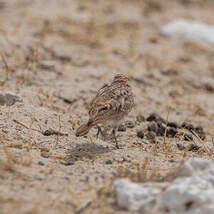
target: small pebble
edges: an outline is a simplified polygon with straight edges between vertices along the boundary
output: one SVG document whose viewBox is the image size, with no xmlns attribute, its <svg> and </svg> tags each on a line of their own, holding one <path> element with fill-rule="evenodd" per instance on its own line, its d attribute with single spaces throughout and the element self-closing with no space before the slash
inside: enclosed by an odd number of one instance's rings
<svg viewBox="0 0 214 214">
<path fill-rule="evenodd" d="M 148 126 L 148 131 L 152 131 L 157 134 L 158 130 L 159 127 L 158 127 L 157 123 L 153 122 Z"/>
<path fill-rule="evenodd" d="M 89 176 L 87 176 L 85 177 L 80 179 L 81 182 L 87 183 L 89 180 Z"/>
<path fill-rule="evenodd" d="M 146 120 L 149 121 L 153 121 L 160 122 L 166 124 L 166 122 L 162 117 L 155 113 L 151 113 L 153 114 L 150 114 L 149 118 L 148 116 Z"/>
<path fill-rule="evenodd" d="M 138 137 L 142 139 L 144 138 L 144 134 L 142 130 L 138 130 L 137 133 L 137 137 Z"/>
<path fill-rule="evenodd" d="M 42 166 L 46 165 L 43 163 L 45 162 L 40 161 L 37 163 Z"/>
<path fill-rule="evenodd" d="M 135 124 L 131 121 L 126 121 L 125 126 L 128 128 L 134 128 L 135 126 Z"/>
<path fill-rule="evenodd" d="M 195 131 L 198 133 L 202 133 L 203 132 L 203 128 L 199 126 L 197 126 L 196 128 L 195 126 Z"/>
<path fill-rule="evenodd" d="M 158 128 L 157 135 L 160 136 L 164 136 L 166 128 L 166 126 L 160 122 L 156 123 L 158 124 Z"/>
<path fill-rule="evenodd" d="M 63 161 L 63 165 L 68 166 L 76 164 L 75 163 L 75 161 L 73 160 L 68 160 L 64 162 Z"/>
<path fill-rule="evenodd" d="M 120 162 L 124 162 L 128 160 L 124 157 L 122 157 L 118 160 Z"/>
<path fill-rule="evenodd" d="M 181 143 L 177 143 L 177 146 L 179 150 L 184 150 L 185 148 L 185 146 Z"/>
<path fill-rule="evenodd" d="M 167 126 L 177 129 L 178 128 L 178 124 L 175 122 L 168 122 Z"/>
<path fill-rule="evenodd" d="M 191 151 L 198 151 L 201 147 L 195 144 L 191 144 L 188 150 Z"/>
<path fill-rule="evenodd" d="M 212 92 L 213 93 L 214 92 L 214 88 L 213 85 L 212 85 L 208 83 L 204 84 L 205 91 L 206 89 L 208 92 Z"/>
<path fill-rule="evenodd" d="M 188 125 L 186 124 L 188 123 L 184 122 L 181 124 L 181 128 L 184 128 Z"/>
<path fill-rule="evenodd" d="M 206 139 L 206 135 L 203 131 L 203 133 L 198 134 L 201 139 L 201 140 L 205 140 Z"/>
<path fill-rule="evenodd" d="M 105 163 L 108 164 L 112 164 L 112 162 L 109 158 L 108 161 L 107 159 Z"/>
<path fill-rule="evenodd" d="M 44 158 L 49 158 L 49 153 L 45 152 L 41 152 L 41 156 Z"/>
<path fill-rule="evenodd" d="M 145 117 L 142 115 L 138 115 L 136 118 L 137 122 L 141 122 L 145 121 Z"/>
<path fill-rule="evenodd" d="M 202 127 L 198 126 L 196 128 L 195 126 L 195 131 L 202 140 L 205 140 L 206 139 L 206 135 L 205 132 L 204 132 Z"/>
<path fill-rule="evenodd" d="M 149 131 L 146 135 L 148 139 L 155 139 L 156 135 L 155 132 L 151 131 Z"/>
<path fill-rule="evenodd" d="M 126 130 L 126 126 L 122 124 L 118 127 L 118 131 L 123 132 L 127 131 Z"/>
<path fill-rule="evenodd" d="M 176 128 L 172 127 L 171 128 L 167 130 L 167 137 L 175 137 L 175 136 L 178 132 Z"/>
<path fill-rule="evenodd" d="M 193 136 L 190 134 L 184 134 L 184 140 L 187 141 L 192 141 L 193 140 Z"/>
<path fill-rule="evenodd" d="M 45 179 L 45 175 L 41 174 L 37 174 L 33 177 L 35 177 L 35 179 L 40 180 L 40 181 Z"/>
<path fill-rule="evenodd" d="M 156 120 L 158 116 L 156 113 L 153 113 L 149 115 L 146 120 L 149 121 L 156 121 Z"/>
<path fill-rule="evenodd" d="M 186 122 L 183 122 L 181 126 L 181 127 L 186 129 L 190 131 L 193 130 L 194 130 L 194 126 L 193 125 Z"/>
</svg>

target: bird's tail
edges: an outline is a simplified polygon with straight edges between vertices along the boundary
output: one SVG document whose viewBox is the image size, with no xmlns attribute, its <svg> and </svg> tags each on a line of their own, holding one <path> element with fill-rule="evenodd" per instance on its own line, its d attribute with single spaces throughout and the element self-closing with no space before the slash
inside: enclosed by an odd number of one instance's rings
<svg viewBox="0 0 214 214">
<path fill-rule="evenodd" d="M 89 131 L 91 127 L 92 127 L 90 123 L 88 123 L 81 125 L 76 131 L 76 136 L 78 137 L 86 135 Z"/>
</svg>

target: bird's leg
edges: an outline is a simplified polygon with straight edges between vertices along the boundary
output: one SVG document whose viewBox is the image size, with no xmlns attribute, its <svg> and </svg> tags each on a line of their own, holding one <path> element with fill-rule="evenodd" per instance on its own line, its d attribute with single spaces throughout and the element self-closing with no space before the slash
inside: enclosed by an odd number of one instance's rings
<svg viewBox="0 0 214 214">
<path fill-rule="evenodd" d="M 98 138 L 100 132 L 103 137 L 104 135 L 100 126 L 97 125 L 97 129 L 99 129 L 97 131 L 96 138 Z"/>
<path fill-rule="evenodd" d="M 119 149 L 119 147 L 116 136 L 116 130 L 117 129 L 113 128 L 112 133 L 116 144 L 116 148 Z"/>
</svg>

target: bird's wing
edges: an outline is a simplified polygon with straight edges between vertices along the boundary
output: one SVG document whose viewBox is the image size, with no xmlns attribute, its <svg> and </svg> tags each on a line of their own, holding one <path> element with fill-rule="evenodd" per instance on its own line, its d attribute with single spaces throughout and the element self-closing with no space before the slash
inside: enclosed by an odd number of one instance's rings
<svg viewBox="0 0 214 214">
<path fill-rule="evenodd" d="M 117 100 L 113 99 L 108 99 L 110 100 L 105 100 L 105 102 L 96 102 L 95 105 L 93 105 L 89 112 L 90 117 L 89 121 L 92 123 L 98 123 L 106 120 L 110 120 L 115 118 L 115 116 L 117 116 L 119 111 L 121 107 L 119 102 Z"/>
</svg>

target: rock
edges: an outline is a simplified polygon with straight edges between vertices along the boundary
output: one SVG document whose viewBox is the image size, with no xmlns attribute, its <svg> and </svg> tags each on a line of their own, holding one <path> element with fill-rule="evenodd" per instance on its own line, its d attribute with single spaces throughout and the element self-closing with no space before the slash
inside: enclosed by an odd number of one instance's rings
<svg viewBox="0 0 214 214">
<path fill-rule="evenodd" d="M 116 188 L 116 193 L 117 203 L 120 208 L 123 208 L 132 211 L 137 211 L 139 210 L 146 205 L 152 203 L 155 198 L 155 196 L 161 192 L 161 188 L 164 186 L 160 184 L 157 184 L 153 185 L 152 183 L 144 184 L 140 184 L 134 183 L 130 181 L 127 179 L 119 179 L 114 182 L 115 190 Z"/>
<path fill-rule="evenodd" d="M 208 25 L 202 22 L 196 21 L 192 21 L 183 19 L 179 19 L 170 22 L 167 24 L 160 27 L 160 31 L 163 35 L 168 36 L 172 36 L 176 38 L 193 41 L 203 41 L 209 43 L 214 44 L 214 26 L 212 25 Z"/>
<path fill-rule="evenodd" d="M 195 131 L 202 140 L 205 140 L 206 139 L 206 135 L 205 132 L 204 132 L 202 127 L 198 126 L 196 128 L 195 126 Z"/>
<path fill-rule="evenodd" d="M 166 135 L 167 133 L 167 137 L 175 137 L 175 136 L 178 132 L 176 128 L 172 127 L 168 129 Z"/>
<path fill-rule="evenodd" d="M 214 88 L 213 85 L 209 84 L 210 83 L 205 83 L 204 86 L 205 90 L 212 93 L 214 92 Z"/>
<path fill-rule="evenodd" d="M 75 164 L 75 160 L 71 159 L 67 159 L 69 160 L 63 161 L 61 163 L 66 166 L 70 166 Z"/>
<path fill-rule="evenodd" d="M 188 151 L 190 151 L 194 152 L 198 151 L 201 147 L 197 145 L 192 143 L 189 147 Z"/>
<path fill-rule="evenodd" d="M 203 132 L 203 128 L 199 126 L 196 126 L 195 129 L 196 133 L 202 133 Z"/>
<path fill-rule="evenodd" d="M 177 146 L 179 150 L 184 150 L 185 148 L 185 146 L 181 143 L 177 143 Z"/>
<path fill-rule="evenodd" d="M 159 126 L 158 128 L 158 126 L 156 122 L 152 122 L 148 127 L 148 131 L 152 131 L 157 134 Z"/>
<path fill-rule="evenodd" d="M 206 134 L 203 132 L 197 135 L 199 136 L 201 140 L 205 140 L 206 138 Z"/>
<path fill-rule="evenodd" d="M 141 122 L 145 121 L 145 117 L 142 115 L 138 115 L 136 118 L 136 120 L 137 122 Z"/>
<path fill-rule="evenodd" d="M 45 175 L 41 174 L 37 174 L 34 176 L 36 180 L 40 180 L 41 181 L 45 179 Z"/>
<path fill-rule="evenodd" d="M 178 167 L 177 173 L 175 173 L 176 177 L 173 181 L 169 182 L 155 183 L 150 182 L 138 184 L 139 183 L 134 183 L 126 179 L 119 179 L 114 182 L 116 193 L 116 197 L 117 203 L 120 208 L 126 209 L 130 211 L 138 211 L 141 213 L 151 213 L 151 209 L 154 213 L 171 214 L 198 214 L 202 213 L 207 214 L 214 214 L 214 187 L 213 189 L 214 181 L 214 166 L 213 161 L 200 159 L 201 158 L 192 158 L 187 161 L 182 167 Z"/>
<path fill-rule="evenodd" d="M 185 122 L 183 122 L 181 126 L 181 127 L 186 129 L 190 131 L 194 130 L 194 126 L 192 124 Z"/>
<path fill-rule="evenodd" d="M 155 139 L 156 135 L 155 132 L 151 131 L 149 131 L 146 135 L 146 137 L 150 140 Z"/>
<path fill-rule="evenodd" d="M 166 122 L 162 117 L 155 113 L 153 113 L 149 115 L 149 118 L 148 116 L 146 120 L 152 122 L 150 121 L 160 122 L 166 124 Z"/>
<path fill-rule="evenodd" d="M 156 209 L 160 212 L 166 213 L 166 209 L 170 213 L 183 214 L 187 214 L 204 213 L 209 214 L 214 213 L 214 187 L 213 189 L 214 180 L 213 175 L 214 171 L 213 162 L 197 158 L 193 158 L 186 162 L 182 168 L 177 172 L 179 173 L 183 172 L 184 177 L 179 177 L 175 179 L 172 183 L 170 183 L 166 190 L 161 193 L 157 199 L 157 204 Z M 186 171 L 189 173 L 184 173 Z"/>
<path fill-rule="evenodd" d="M 41 152 L 41 156 L 44 158 L 49 158 L 49 153 L 47 152 Z"/>
<path fill-rule="evenodd" d="M 126 130 L 126 126 L 122 124 L 120 126 L 119 124 L 118 131 L 125 132 Z"/>
<path fill-rule="evenodd" d="M 142 139 L 144 138 L 144 134 L 142 130 L 138 130 L 137 133 L 137 137 L 138 137 Z"/>
<path fill-rule="evenodd" d="M 202 127 L 198 126 L 194 127 L 193 125 L 186 122 L 183 122 L 181 126 L 181 127 L 186 129 L 190 131 L 191 133 L 192 131 L 196 132 L 196 133 L 200 139 L 204 140 L 206 139 L 206 135 L 205 132 L 204 132 Z M 188 137 L 186 137 L 186 140 L 188 140 Z M 190 138 L 191 140 L 191 137 Z"/>
<path fill-rule="evenodd" d="M 56 62 L 54 61 L 39 61 L 37 65 L 40 69 L 49 70 L 54 70 Z"/>
<path fill-rule="evenodd" d="M 42 166 L 46 165 L 43 163 L 45 162 L 40 161 L 37 163 Z"/>
<path fill-rule="evenodd" d="M 187 141 L 192 141 L 193 140 L 193 136 L 190 134 L 184 134 L 184 140 Z"/>
<path fill-rule="evenodd" d="M 104 162 L 107 164 L 112 164 L 112 161 L 109 159 Z"/>
<path fill-rule="evenodd" d="M 160 136 L 164 136 L 166 128 L 167 128 L 166 125 L 160 122 L 156 123 L 158 124 L 158 128 L 157 135 Z"/>
<path fill-rule="evenodd" d="M 178 128 L 178 124 L 175 122 L 169 122 L 168 121 L 167 126 L 177 129 Z"/>
<path fill-rule="evenodd" d="M 129 128 L 134 128 L 135 126 L 134 122 L 130 121 L 126 121 L 125 124 L 126 127 Z"/>
<path fill-rule="evenodd" d="M 119 161 L 120 163 L 128 161 L 125 157 L 122 157 L 118 159 L 118 163 Z"/>
<path fill-rule="evenodd" d="M 149 121 L 156 121 L 156 118 L 159 116 L 157 114 L 153 113 L 152 114 L 148 116 L 146 120 Z"/>
<path fill-rule="evenodd" d="M 17 95 L 12 92 L 0 92 L 0 105 L 12 106 L 13 105 L 17 102 L 21 102 L 22 101 L 21 97 Z"/>
</svg>

